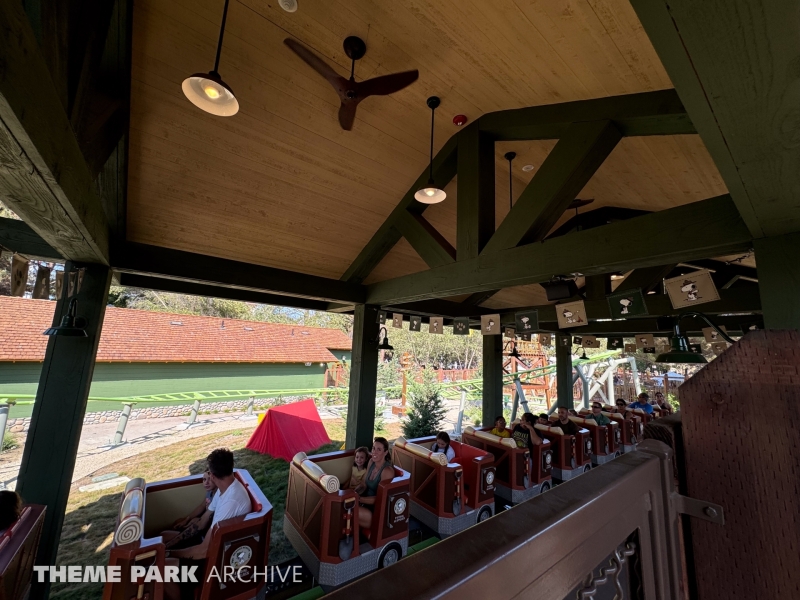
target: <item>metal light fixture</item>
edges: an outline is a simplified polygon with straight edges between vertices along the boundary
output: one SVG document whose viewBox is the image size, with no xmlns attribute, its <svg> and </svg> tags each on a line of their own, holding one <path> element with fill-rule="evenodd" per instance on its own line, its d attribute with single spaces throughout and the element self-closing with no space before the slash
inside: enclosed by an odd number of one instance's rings
<svg viewBox="0 0 800 600">
<path fill-rule="evenodd" d="M 378 337 L 376 341 L 379 342 L 377 349 L 380 350 L 388 350 L 392 351 L 395 349 L 389 343 L 388 336 L 388 332 L 386 327 L 381 327 L 379 331 Z M 381 342 L 381 333 L 383 333 L 383 338 Z"/>
<path fill-rule="evenodd" d="M 433 175 L 433 167 L 432 163 L 433 157 L 434 131 L 434 120 L 435 110 L 440 104 L 440 97 L 432 96 L 427 99 L 427 105 L 431 110 L 431 128 L 430 151 L 429 174 L 429 179 L 426 186 L 418 190 L 415 194 L 415 199 L 419 202 L 425 204 L 434 204 L 442 202 L 446 199 L 446 193 L 441 189 L 435 186 Z"/>
<path fill-rule="evenodd" d="M 62 318 L 61 325 L 49 328 L 43 332 L 44 335 L 53 336 L 78 337 L 88 337 L 85 331 L 87 323 L 85 318 L 77 316 L 77 299 L 73 297 L 70 301 L 67 312 Z"/>
<path fill-rule="evenodd" d="M 589 360 L 589 359 L 586 354 L 585 350 L 586 349 L 582 347 L 582 356 L 578 357 L 578 360 L 582 360 L 584 361 Z"/>
<path fill-rule="evenodd" d="M 204 111 L 217 116 L 233 116 L 239 111 L 239 104 L 231 88 L 222 79 L 218 71 L 228 9 L 229 0 L 225 0 L 214 69 L 207 73 L 195 73 L 183 81 L 182 90 L 189 101 Z"/>
<path fill-rule="evenodd" d="M 510 209 L 514 208 L 513 207 L 513 192 L 512 194 L 513 187 L 513 183 L 512 162 L 516 156 L 516 152 L 507 152 L 504 157 L 509 163 L 509 195 Z"/>
<path fill-rule="evenodd" d="M 520 361 L 522 361 L 522 357 L 519 353 L 517 346 L 516 341 L 511 341 L 510 340 L 509 345 L 511 345 L 511 350 L 508 354 L 509 358 L 514 358 Z"/>
<path fill-rule="evenodd" d="M 701 354 L 693 352 L 689 349 L 688 338 L 680 331 L 680 321 L 686 317 L 696 317 L 700 318 L 710 325 L 726 341 L 731 344 L 735 342 L 733 339 L 713 323 L 709 319 L 706 315 L 696 312 L 684 313 L 675 318 L 674 327 L 674 333 L 671 340 L 671 350 L 665 353 L 660 354 L 655 358 L 655 362 L 660 363 L 681 363 L 706 364 L 707 360 Z"/>
</svg>

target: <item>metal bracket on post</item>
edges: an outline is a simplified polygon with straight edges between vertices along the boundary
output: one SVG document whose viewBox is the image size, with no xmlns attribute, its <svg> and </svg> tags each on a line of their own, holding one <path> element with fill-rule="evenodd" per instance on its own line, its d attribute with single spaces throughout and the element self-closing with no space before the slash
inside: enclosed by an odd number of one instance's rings
<svg viewBox="0 0 800 600">
<path fill-rule="evenodd" d="M 462 435 L 462 429 L 464 409 L 466 398 L 466 390 L 462 389 L 460 397 L 460 401 L 457 421 L 455 425 L 455 429 L 454 433 L 457 435 Z"/>
<path fill-rule="evenodd" d="M 720 525 L 724 525 L 724 516 L 723 507 L 717 504 L 696 499 L 679 494 L 675 492 L 670 496 L 674 506 L 678 513 L 702 519 Z"/>
</svg>

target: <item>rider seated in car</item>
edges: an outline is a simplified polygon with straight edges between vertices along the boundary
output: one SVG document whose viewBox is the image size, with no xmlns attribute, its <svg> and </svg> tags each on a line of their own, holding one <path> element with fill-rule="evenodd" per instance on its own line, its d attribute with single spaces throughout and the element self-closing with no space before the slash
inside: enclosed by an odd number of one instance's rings
<svg viewBox="0 0 800 600">
<path fill-rule="evenodd" d="M 536 418 L 532 413 L 524 413 L 521 418 L 520 422 L 513 428 L 511 437 L 514 439 L 518 448 L 526 448 L 533 452 L 533 445 L 542 445 L 542 439 L 535 430 Z"/>
<path fill-rule="evenodd" d="M 558 421 L 552 424 L 555 427 L 559 427 L 565 435 L 577 435 L 579 431 L 579 427 L 574 422 L 569 419 L 570 415 L 567 408 L 563 407 L 558 407 Z"/>
<path fill-rule="evenodd" d="M 217 489 L 211 478 L 208 469 L 203 473 L 203 486 L 206 491 L 205 497 L 195 509 L 188 515 L 175 521 L 171 529 L 161 532 L 161 536 L 167 550 L 174 548 L 193 546 L 202 542 L 203 535 L 210 525 L 214 513 L 208 508 Z"/>
<path fill-rule="evenodd" d="M 506 419 L 501 415 L 497 416 L 494 422 L 494 428 L 489 432 L 492 434 L 498 436 L 502 438 L 509 438 L 510 434 L 506 428 Z"/>
</svg>

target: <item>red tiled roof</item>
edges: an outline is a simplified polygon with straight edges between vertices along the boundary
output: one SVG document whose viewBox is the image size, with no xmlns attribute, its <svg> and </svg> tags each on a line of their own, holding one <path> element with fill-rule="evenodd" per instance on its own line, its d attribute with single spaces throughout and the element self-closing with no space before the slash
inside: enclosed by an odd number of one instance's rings
<svg viewBox="0 0 800 600">
<path fill-rule="evenodd" d="M 276 363 L 332 362 L 339 359 L 328 350 L 350 350 L 352 340 L 341 330 L 185 315 L 107 307 L 97 358 L 98 362 L 243 362 Z M 41 333 L 51 325 L 56 303 L 51 301 L 0 296 L 0 361 L 43 361 L 48 337 Z"/>
</svg>

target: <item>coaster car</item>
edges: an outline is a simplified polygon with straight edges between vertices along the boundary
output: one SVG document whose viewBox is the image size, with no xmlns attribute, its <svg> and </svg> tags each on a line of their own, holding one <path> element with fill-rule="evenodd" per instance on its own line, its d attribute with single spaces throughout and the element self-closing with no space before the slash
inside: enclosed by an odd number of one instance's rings
<svg viewBox="0 0 800 600">
<path fill-rule="evenodd" d="M 563 481 L 570 480 L 591 469 L 591 463 L 592 443 L 588 429 L 581 428 L 576 436 L 566 435 L 556 423 L 551 421 L 551 426 L 542 425 L 537 423 L 535 427 L 540 436 L 550 441 L 554 450 L 552 476 Z"/>
<path fill-rule="evenodd" d="M 493 454 L 453 440 L 450 444 L 455 453 L 454 461 L 449 465 L 445 454 L 432 452 L 431 447 L 436 439 L 435 435 L 406 441 L 402 436 L 395 441 L 392 456 L 395 465 L 411 473 L 411 515 L 444 537 L 457 533 L 492 516 L 494 512 L 495 471 Z"/>
<path fill-rule="evenodd" d="M 476 429 L 472 427 L 466 427 L 461 440 L 466 444 L 488 452 L 494 456 L 495 476 L 495 495 L 513 504 L 520 503 L 552 488 L 551 466 L 553 462 L 553 451 L 551 443 L 546 440 L 540 446 L 535 446 L 532 453 L 526 448 L 518 448 L 514 439 L 497 437 L 489 432 L 490 428 Z"/>
<path fill-rule="evenodd" d="M 610 424 L 606 426 L 607 430 L 606 440 L 608 445 L 608 450 L 606 454 L 612 455 L 614 457 L 620 456 L 623 452 L 622 443 L 622 427 L 619 422 L 611 419 L 610 413 L 603 412 L 611 420 Z M 591 411 L 583 409 L 579 411 L 579 416 L 583 419 L 587 419 L 590 425 L 595 422 L 590 417 Z M 601 447 L 595 442 L 593 437 L 593 445 L 596 447 Z M 603 463 L 594 463 L 598 465 Z"/>
<path fill-rule="evenodd" d="M 572 416 L 568 417 L 581 428 L 588 430 L 591 443 L 591 458 L 592 464 L 597 465 L 605 464 L 616 457 L 622 454 L 616 447 L 615 440 L 615 428 L 619 426 L 613 421 L 608 426 L 600 426 L 593 419 L 589 419 L 581 416 L 577 417 Z"/>
<path fill-rule="evenodd" d="M 350 483 L 355 450 L 346 450 L 309 457 L 301 452 L 295 456 L 290 466 L 284 522 L 284 533 L 302 560 L 323 587 L 330 590 L 362 575 L 396 562 L 407 553 L 410 500 L 410 474 L 402 469 L 393 465 L 395 477 L 388 481 L 381 481 L 378 486 L 370 530 L 360 530 L 357 510 L 369 510 L 359 506 L 359 496 L 351 489 L 341 489 L 340 482 Z"/>
<path fill-rule="evenodd" d="M 20 600 L 27 598 L 32 579 L 34 562 L 38 549 L 45 513 L 46 507 L 42 505 L 24 505 L 18 519 L 7 528 L 0 538 L 0 600 Z"/>
<path fill-rule="evenodd" d="M 619 430 L 621 435 L 620 444 L 623 453 L 635 451 L 638 441 L 642 439 L 643 427 L 640 416 L 636 415 L 631 419 L 626 419 L 622 413 L 616 412 L 615 408 L 608 406 L 604 406 L 603 414 L 619 425 Z"/>
<path fill-rule="evenodd" d="M 131 580 L 131 567 L 138 566 L 147 569 L 154 565 L 162 576 L 165 572 L 165 547 L 160 533 L 171 528 L 172 524 L 202 502 L 205 496 L 201 474 L 147 484 L 140 478 L 129 481 L 123 493 L 109 559 L 109 566 L 121 566 L 120 582 L 106 582 L 102 600 L 126 600 L 134 598 L 164 599 L 163 584 L 157 581 Z M 251 510 L 248 514 L 221 521 L 212 526 L 205 535 L 211 536 L 207 556 L 198 569 L 196 577 L 200 583 L 192 592 L 197 600 L 219 600 L 253 598 L 266 584 L 264 575 L 268 559 L 272 517 L 271 504 L 246 470 L 236 469 L 233 474 L 245 487 L 251 499 Z M 226 568 L 235 570 L 239 577 L 222 580 Z"/>
</svg>

